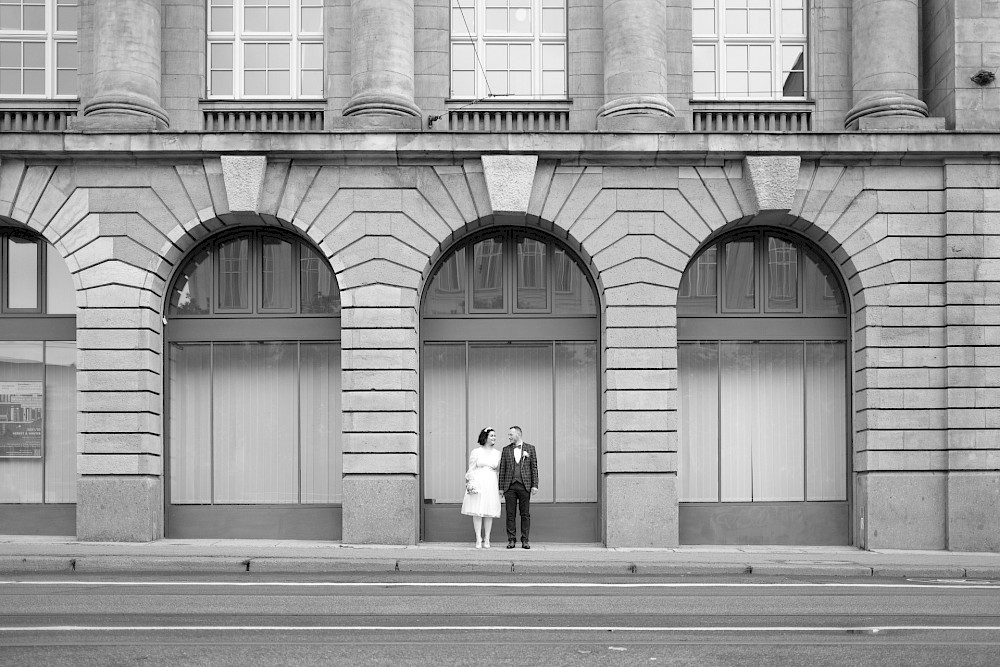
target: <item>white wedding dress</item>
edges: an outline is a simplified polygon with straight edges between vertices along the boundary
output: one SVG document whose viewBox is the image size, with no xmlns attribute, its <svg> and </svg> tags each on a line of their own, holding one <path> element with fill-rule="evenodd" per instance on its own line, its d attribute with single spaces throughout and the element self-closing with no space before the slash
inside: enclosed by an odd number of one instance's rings
<svg viewBox="0 0 1000 667">
<path fill-rule="evenodd" d="M 477 493 L 471 494 L 466 490 L 462 505 L 461 513 L 465 515 L 496 518 L 500 516 L 501 509 L 497 471 L 502 453 L 497 449 L 490 447 L 476 447 L 470 454 L 469 469 L 465 478 L 475 486 Z"/>
</svg>

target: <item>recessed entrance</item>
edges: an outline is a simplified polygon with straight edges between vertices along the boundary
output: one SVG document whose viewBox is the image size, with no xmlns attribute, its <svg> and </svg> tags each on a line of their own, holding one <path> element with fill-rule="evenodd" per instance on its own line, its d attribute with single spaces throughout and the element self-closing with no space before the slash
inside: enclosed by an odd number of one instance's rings
<svg viewBox="0 0 1000 667">
<path fill-rule="evenodd" d="M 459 513 L 469 455 L 480 429 L 491 426 L 499 436 L 498 447 L 504 447 L 507 428 L 515 423 L 523 429 L 524 440 L 536 446 L 541 485 L 531 504 L 532 540 L 540 542 L 597 542 L 601 540 L 598 494 L 599 321 L 595 288 L 572 254 L 556 240 L 520 229 L 495 230 L 475 237 L 448 253 L 434 271 L 422 303 L 422 538 L 426 541 L 472 541 L 472 521 Z M 500 544 L 505 538 L 504 515 L 493 523 L 493 539 Z"/>
<path fill-rule="evenodd" d="M 678 356 L 680 407 L 679 519 L 681 544 L 800 544 L 833 545 L 850 543 L 848 392 L 848 361 L 849 319 L 843 290 L 834 270 L 818 252 L 802 240 L 773 230 L 758 230 L 725 237 L 702 250 L 683 275 L 678 294 Z"/>
<path fill-rule="evenodd" d="M 179 272 L 170 291 L 167 326 L 169 431 L 166 533 L 170 537 L 264 537 L 294 539 L 341 539 L 341 438 L 340 299 L 335 277 L 324 257 L 313 246 L 279 229 L 255 228 L 219 235 L 197 249 Z"/>
</svg>

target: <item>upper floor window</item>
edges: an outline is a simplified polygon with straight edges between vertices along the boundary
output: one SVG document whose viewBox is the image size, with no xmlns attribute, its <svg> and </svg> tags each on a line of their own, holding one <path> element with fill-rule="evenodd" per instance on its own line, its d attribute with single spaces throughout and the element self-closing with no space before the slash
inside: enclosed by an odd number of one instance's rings
<svg viewBox="0 0 1000 667">
<path fill-rule="evenodd" d="M 567 55 L 566 0 L 452 0 L 451 35 L 451 94 L 454 99 L 481 99 L 489 97 L 506 97 L 528 99 L 564 99 L 567 94 Z"/>
<path fill-rule="evenodd" d="M 23 98 L 77 98 L 78 49 L 77 44 L 78 0 L 0 0 L 0 96 Z"/>
<path fill-rule="evenodd" d="M 323 0 L 210 0 L 208 19 L 208 94 L 210 98 L 237 99 L 309 99 L 322 98 L 324 94 Z"/>
<path fill-rule="evenodd" d="M 693 0 L 693 90 L 695 99 L 758 100 L 804 99 L 806 95 L 806 48 L 807 40 L 805 0 Z"/>
</svg>

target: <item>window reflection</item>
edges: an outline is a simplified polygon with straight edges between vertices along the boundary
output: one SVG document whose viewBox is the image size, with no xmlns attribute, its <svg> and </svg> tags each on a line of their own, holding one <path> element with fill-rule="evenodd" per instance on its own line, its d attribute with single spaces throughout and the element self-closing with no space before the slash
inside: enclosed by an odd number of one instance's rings
<svg viewBox="0 0 1000 667">
<path fill-rule="evenodd" d="M 680 283 L 678 295 L 678 307 L 681 312 L 687 314 L 711 314 L 717 312 L 718 269 L 717 250 L 716 246 L 711 246 L 698 256 L 691 267 L 683 275 Z"/>
<path fill-rule="evenodd" d="M 597 314 L 597 301 L 592 285 L 573 256 L 553 241 L 527 237 L 517 232 L 508 231 L 502 234 L 466 244 L 441 260 L 430 281 L 424 297 L 423 314 L 431 316 L 453 316 L 480 313 L 515 313 L 534 314 L 547 313 L 566 316 L 591 316 Z"/>
<path fill-rule="evenodd" d="M 39 244 L 36 240 L 9 235 L 7 253 L 7 307 L 13 309 L 36 310 L 39 306 L 38 272 L 39 266 Z"/>
<path fill-rule="evenodd" d="M 247 310 L 249 306 L 249 286 L 248 261 L 249 239 L 245 237 L 221 243 L 219 249 L 219 307 L 223 310 Z"/>
<path fill-rule="evenodd" d="M 762 312 L 756 300 L 756 293 L 765 294 L 763 313 L 803 312 L 810 315 L 841 315 L 846 313 L 846 299 L 833 268 L 809 247 L 791 240 L 759 232 L 753 236 L 709 246 L 694 259 L 682 275 L 678 289 L 677 307 L 679 315 L 707 315 L 720 314 L 716 295 L 719 276 L 719 259 L 723 259 L 725 296 L 722 312 Z M 766 270 L 758 271 L 755 267 L 757 255 L 766 263 Z M 719 248 L 724 248 L 724 257 L 719 257 Z"/>
<path fill-rule="evenodd" d="M 473 272 L 473 307 L 477 310 L 500 310 L 504 308 L 503 284 L 503 237 L 496 237 L 477 242 L 474 247 Z"/>
<path fill-rule="evenodd" d="M 768 265 L 767 310 L 778 310 L 793 311 L 798 309 L 798 251 L 792 243 L 775 237 L 768 237 L 768 253 L 767 257 Z"/>
<path fill-rule="evenodd" d="M 440 266 L 431 283 L 426 300 L 426 306 L 428 314 L 443 315 L 459 315 L 465 313 L 465 299 L 466 272 L 465 249 L 454 253 Z"/>
<path fill-rule="evenodd" d="M 812 253 L 807 251 L 805 255 L 804 272 L 804 295 L 806 312 L 810 314 L 823 315 L 834 315 L 846 313 L 845 301 L 844 296 L 830 268 Z"/>
<path fill-rule="evenodd" d="M 287 310 L 292 307 L 292 292 L 293 288 L 292 269 L 292 245 L 286 241 L 271 237 L 263 237 L 262 242 L 261 270 L 262 274 L 262 309 L 280 309 Z"/>
<path fill-rule="evenodd" d="M 592 287 L 576 263 L 563 249 L 556 247 L 553 252 L 554 272 L 553 307 L 553 313 L 560 315 L 591 315 L 596 314 L 596 304 Z"/>
<path fill-rule="evenodd" d="M 307 246 L 300 246 L 301 251 L 300 268 L 300 309 L 303 314 L 338 313 L 340 308 L 340 300 L 339 289 L 334 275 L 323 257 Z"/>
<path fill-rule="evenodd" d="M 181 268 L 172 288 L 169 313 L 175 316 L 206 316 L 215 313 L 244 313 L 254 311 L 265 313 L 339 314 L 340 294 L 336 279 L 325 258 L 311 247 L 288 236 L 266 231 L 221 240 L 199 248 Z"/>
<path fill-rule="evenodd" d="M 546 310 L 548 306 L 547 291 L 547 266 L 546 243 L 534 239 L 526 238 L 520 240 L 517 245 L 517 260 L 518 264 L 517 279 L 517 308 L 525 310 Z"/>
<path fill-rule="evenodd" d="M 756 310 L 756 298 L 754 250 L 755 245 L 754 240 L 749 239 L 730 242 L 725 245 L 725 301 L 727 310 Z"/>
<path fill-rule="evenodd" d="M 212 266 L 210 249 L 205 248 L 194 257 L 184 268 L 177 282 L 172 296 L 171 313 L 178 315 L 197 315 L 210 313 L 212 309 Z"/>
</svg>

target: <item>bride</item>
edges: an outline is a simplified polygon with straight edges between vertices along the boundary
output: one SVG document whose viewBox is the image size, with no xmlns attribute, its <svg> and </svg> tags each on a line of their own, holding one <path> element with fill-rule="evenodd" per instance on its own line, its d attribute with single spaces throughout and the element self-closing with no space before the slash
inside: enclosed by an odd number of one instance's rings
<svg viewBox="0 0 1000 667">
<path fill-rule="evenodd" d="M 462 514 L 472 516 L 476 535 L 476 548 L 489 548 L 491 531 L 493 519 L 500 516 L 500 498 L 497 471 L 501 459 L 500 451 L 495 448 L 496 436 L 494 429 L 487 427 L 480 432 L 478 438 L 478 447 L 472 450 L 469 459 L 469 467 L 465 476 L 466 482 L 466 490 L 461 509 Z"/>
</svg>

